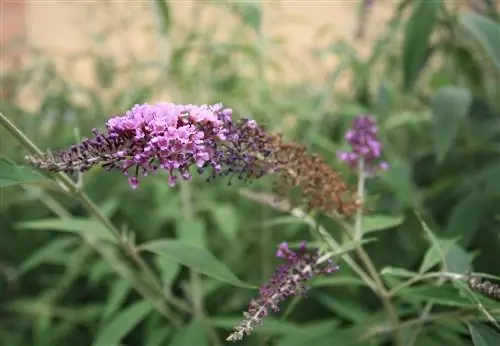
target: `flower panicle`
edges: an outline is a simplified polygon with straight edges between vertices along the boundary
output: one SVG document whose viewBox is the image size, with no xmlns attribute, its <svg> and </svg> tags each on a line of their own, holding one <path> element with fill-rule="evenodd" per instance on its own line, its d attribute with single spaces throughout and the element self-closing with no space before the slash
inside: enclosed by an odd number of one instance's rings
<svg viewBox="0 0 500 346">
<path fill-rule="evenodd" d="M 261 286 L 259 296 L 251 300 L 248 310 L 243 313 L 244 318 L 240 324 L 235 327 L 233 333 L 226 338 L 227 341 L 237 341 L 242 339 L 245 335 L 249 335 L 255 327 L 262 324 L 264 319 L 271 311 L 278 312 L 280 303 L 290 297 L 295 296 L 301 296 L 305 297 L 307 289 L 306 283 L 316 276 L 328 274 L 338 271 L 338 266 L 332 264 L 331 260 L 321 263 L 319 262 L 320 252 L 316 249 L 312 251 L 307 251 L 306 242 L 302 242 L 300 249 L 296 252 L 291 250 L 286 243 L 280 244 L 277 251 L 276 256 L 285 260 L 284 264 L 278 267 L 268 282 Z"/>
<path fill-rule="evenodd" d="M 340 160 L 346 162 L 351 168 L 357 168 L 362 158 L 365 171 L 370 174 L 382 170 L 388 170 L 388 163 L 383 161 L 379 162 L 382 152 L 382 145 L 378 138 L 378 129 L 374 117 L 367 115 L 362 115 L 355 118 L 353 122 L 352 128 L 347 131 L 344 137 L 352 149 L 349 151 L 342 150 L 337 152 L 337 156 Z"/>
<path fill-rule="evenodd" d="M 500 300 L 500 285 L 496 284 L 486 280 L 483 281 L 480 277 L 469 275 L 467 279 L 467 283 L 470 289 L 481 294 L 485 295 L 497 300 Z"/>
<path fill-rule="evenodd" d="M 276 192 L 284 197 L 290 197 L 298 192 L 297 204 L 306 204 L 309 209 L 324 212 L 338 211 L 342 215 L 353 215 L 360 206 L 353 190 L 343 182 L 342 177 L 318 156 L 308 153 L 305 147 L 296 143 L 285 142 L 281 133 L 272 133 L 253 120 L 245 118 L 233 121 L 232 110 L 219 104 L 209 105 L 179 105 L 171 103 L 161 102 L 152 105 L 146 104 L 136 105 L 123 114 L 111 118 L 106 122 L 106 132 L 93 131 L 94 137 L 59 152 L 30 156 L 26 158 L 33 165 L 49 171 L 71 173 L 87 171 L 95 166 L 102 166 L 108 170 L 119 171 L 128 177 L 132 188 L 138 188 L 140 177 L 162 170 L 167 172 L 169 186 L 175 186 L 178 179 L 190 180 L 193 166 L 201 174 L 209 172 L 207 181 L 222 177 L 229 177 L 229 185 L 233 177 L 245 181 L 251 181 L 270 174 L 276 177 Z"/>
</svg>

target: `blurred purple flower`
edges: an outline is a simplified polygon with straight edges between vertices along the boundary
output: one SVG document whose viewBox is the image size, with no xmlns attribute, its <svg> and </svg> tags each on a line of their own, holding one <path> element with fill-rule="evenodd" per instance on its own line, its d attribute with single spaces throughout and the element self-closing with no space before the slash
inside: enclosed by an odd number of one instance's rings
<svg viewBox="0 0 500 346">
<path fill-rule="evenodd" d="M 364 166 L 366 173 L 373 173 L 379 170 L 387 170 L 389 166 L 387 162 L 377 162 L 381 155 L 382 151 L 382 145 L 378 139 L 378 129 L 375 120 L 372 116 L 365 115 L 359 116 L 354 119 L 352 128 L 347 131 L 345 135 L 345 138 L 351 147 L 351 151 L 338 151 L 337 156 L 339 159 L 347 163 L 351 168 L 358 168 L 360 158 L 363 159 Z"/>
<path fill-rule="evenodd" d="M 298 252 L 294 252 L 289 248 L 287 243 L 281 243 L 278 248 L 276 256 L 285 260 L 285 264 L 278 267 L 268 282 L 260 287 L 260 295 L 250 302 L 248 310 L 244 312 L 244 319 L 239 325 L 235 327 L 233 333 L 225 340 L 232 341 L 241 340 L 245 334 L 250 334 L 253 328 L 263 323 L 263 319 L 269 314 L 270 310 L 275 312 L 279 311 L 279 303 L 292 296 L 305 296 L 307 289 L 305 283 L 317 275 L 328 274 L 338 271 L 338 266 L 332 264 L 331 260 L 328 260 L 324 263 L 317 263 L 320 256 L 319 250 L 315 250 L 311 252 L 307 251 L 306 242 L 302 242 L 301 246 Z"/>
</svg>

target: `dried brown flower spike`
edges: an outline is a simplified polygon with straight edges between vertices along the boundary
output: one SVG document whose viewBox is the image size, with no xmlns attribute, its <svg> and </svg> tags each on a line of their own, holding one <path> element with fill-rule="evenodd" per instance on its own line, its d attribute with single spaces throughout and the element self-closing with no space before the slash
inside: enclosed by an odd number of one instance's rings
<svg viewBox="0 0 500 346">
<path fill-rule="evenodd" d="M 500 285 L 491 283 L 490 281 L 484 280 L 484 281 L 480 278 L 476 276 L 469 275 L 467 279 L 467 283 L 470 289 L 474 291 L 490 297 L 497 300 L 500 300 Z"/>
</svg>

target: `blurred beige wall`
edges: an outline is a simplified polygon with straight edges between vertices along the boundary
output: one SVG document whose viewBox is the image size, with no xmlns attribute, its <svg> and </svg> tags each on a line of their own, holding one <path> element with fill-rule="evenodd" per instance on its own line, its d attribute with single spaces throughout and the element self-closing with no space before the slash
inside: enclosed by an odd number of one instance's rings
<svg viewBox="0 0 500 346">
<path fill-rule="evenodd" d="M 154 0 L 0 0 L 2 24 L 2 31 L 5 32 L 6 23 L 16 23 L 29 44 L 42 49 L 58 62 L 58 67 L 70 78 L 81 83 L 92 84 L 94 76 L 91 59 L 69 62 L 64 58 L 71 54 L 82 52 L 96 46 L 95 36 L 110 29 L 106 44 L 100 45 L 98 49 L 114 56 L 119 61 L 128 61 L 131 56 L 143 60 L 158 59 L 161 55 L 154 4 Z M 359 23 L 358 12 L 362 0 L 261 0 L 263 7 L 263 17 L 262 34 L 267 37 L 280 37 L 285 43 L 285 49 L 280 49 L 278 54 L 283 54 L 283 67 L 286 71 L 285 77 L 292 79 L 316 74 L 322 79 L 325 70 L 317 72 L 321 67 L 311 57 L 311 49 L 326 42 L 333 42 L 337 39 L 344 39 L 355 45 L 360 54 L 367 54 L 375 37 L 386 27 L 387 21 L 393 13 L 394 7 L 399 1 L 393 0 L 373 0 L 374 5 L 365 25 L 366 34 L 364 40 L 355 40 L 355 34 Z M 217 1 L 220 5 L 224 0 L 169 0 L 172 20 L 176 23 L 194 24 L 203 27 L 217 21 L 220 27 L 219 35 L 230 34 L 236 24 L 221 7 L 209 2 Z M 204 2 L 206 9 L 202 16 L 197 13 L 195 5 Z M 466 0 L 450 0 L 453 7 Z M 175 30 L 180 30 L 177 25 L 170 37 L 177 37 Z M 321 30 L 324 34 L 321 40 L 317 35 Z M 333 58 L 328 65 L 337 63 Z M 345 85 L 347 75 L 341 84 Z M 5 69 L 7 65 L 3 64 L 1 68 Z M 14 57 L 15 63 L 20 59 Z"/>
<path fill-rule="evenodd" d="M 155 15 L 151 0 L 103 0 L 99 1 L 79 0 L 67 1 L 45 0 L 33 0 L 28 2 L 26 29 L 29 42 L 51 52 L 55 57 L 80 51 L 91 45 L 91 34 L 96 34 L 105 27 L 120 26 L 120 31 L 114 31 L 109 43 L 105 48 L 119 58 L 126 59 L 132 53 L 145 59 L 153 59 L 159 55 Z M 263 25 L 263 35 L 270 37 L 282 36 L 286 43 L 286 55 L 300 58 L 306 64 L 311 49 L 316 44 L 315 35 L 321 27 L 328 26 L 330 30 L 328 39 L 342 38 L 347 39 L 353 38 L 357 25 L 357 10 L 361 1 L 349 0 L 283 0 L 281 1 L 262 1 L 264 10 Z M 193 0 L 171 0 L 172 16 L 174 22 L 187 22 L 200 21 L 200 26 L 216 18 L 224 23 L 224 12 L 219 10 L 217 6 L 211 6 L 202 18 L 196 16 Z M 394 2 L 386 1 L 374 5 L 373 12 L 367 25 L 367 37 L 357 44 L 362 51 L 384 26 L 385 21 L 391 13 Z M 90 67 L 82 64 L 78 76 L 85 79 L 92 75 L 87 71 Z M 291 72 L 297 72 L 292 66 L 288 66 Z M 227 24 L 227 30 L 231 30 L 231 26 Z"/>
</svg>

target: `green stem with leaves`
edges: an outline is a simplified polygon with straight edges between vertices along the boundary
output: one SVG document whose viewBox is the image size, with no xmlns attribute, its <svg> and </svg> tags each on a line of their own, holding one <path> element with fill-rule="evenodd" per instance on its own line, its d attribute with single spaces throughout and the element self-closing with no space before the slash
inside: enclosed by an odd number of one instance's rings
<svg viewBox="0 0 500 346">
<path fill-rule="evenodd" d="M 137 253 L 134 246 L 128 243 L 120 233 L 118 229 L 99 209 L 95 204 L 77 185 L 71 178 L 64 173 L 60 172 L 47 174 L 57 182 L 63 191 L 71 195 L 81 203 L 93 217 L 103 224 L 114 236 L 117 240 L 118 246 L 124 251 L 127 256 L 139 270 L 139 274 L 134 280 L 136 290 L 146 298 L 156 303 L 155 307 L 164 315 L 170 314 L 168 307 L 164 305 L 164 301 L 168 302 L 183 311 L 190 312 L 191 308 L 184 302 L 164 292 L 159 281 L 153 271 L 141 257 Z M 41 150 L 19 129 L 0 111 L 0 125 L 2 126 L 17 139 L 20 144 L 31 154 L 38 155 L 42 154 Z M 99 246 L 95 243 L 83 236 L 82 238 L 97 251 L 102 255 L 104 255 Z M 121 270 L 117 270 L 120 275 L 126 275 L 125 271 Z M 135 272 L 127 266 L 132 273 Z M 109 261 L 110 258 L 103 257 Z M 116 270 L 116 266 L 111 265 Z M 159 302 L 162 302 L 160 307 Z"/>
<path fill-rule="evenodd" d="M 375 292 L 379 297 L 387 313 L 391 325 L 397 327 L 399 323 L 399 318 L 397 312 L 390 295 L 381 278 L 373 262 L 363 247 L 362 243 L 358 243 L 356 250 L 359 257 L 375 284 L 376 288 Z M 364 160 L 360 158 L 358 168 L 357 198 L 361 203 L 364 207 L 364 201 L 366 176 L 366 172 Z M 363 235 L 363 208 L 359 208 L 356 214 L 355 219 L 354 229 L 347 230 L 347 233 L 350 234 L 354 241 L 358 241 L 362 239 Z M 403 335 L 400 329 L 394 328 L 394 337 L 396 344 L 402 346 L 405 344 Z"/>
</svg>

